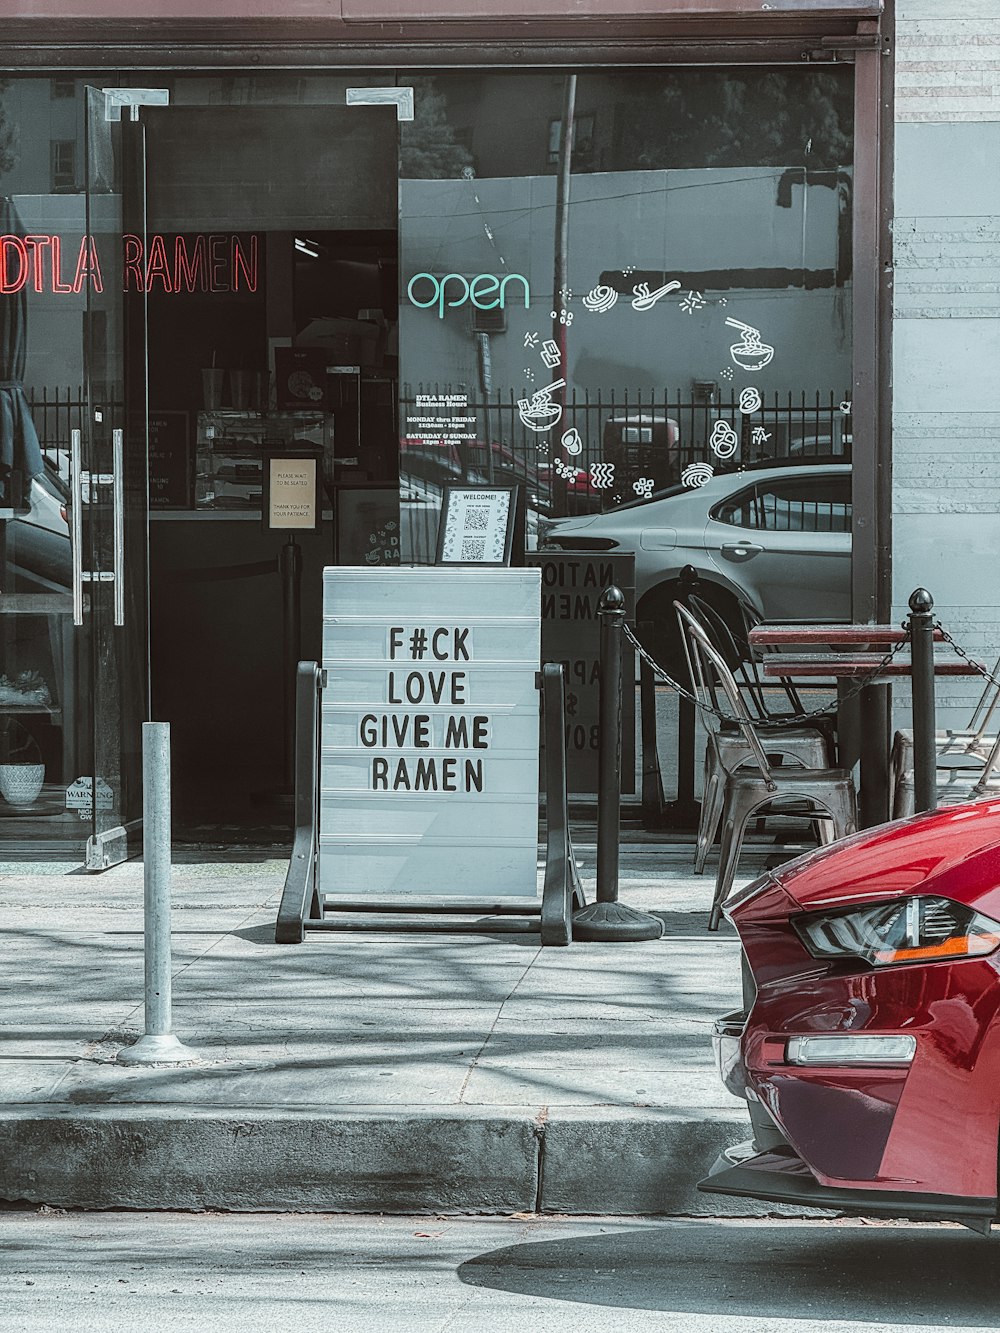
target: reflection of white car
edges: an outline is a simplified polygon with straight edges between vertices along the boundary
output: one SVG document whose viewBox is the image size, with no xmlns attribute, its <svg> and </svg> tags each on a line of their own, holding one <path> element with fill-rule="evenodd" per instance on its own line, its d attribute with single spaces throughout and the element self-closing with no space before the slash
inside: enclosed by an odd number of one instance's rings
<svg viewBox="0 0 1000 1333">
<path fill-rule="evenodd" d="M 849 621 L 851 606 L 851 468 L 849 464 L 756 467 L 714 477 L 698 489 L 676 487 L 602 514 L 541 523 L 538 541 L 543 548 L 634 553 L 636 560 L 637 623 L 650 622 L 656 627 L 654 648 L 676 660 L 675 620 L 672 606 L 682 568 L 692 566 L 703 586 L 703 595 L 735 627 L 740 626 L 739 601 L 767 620 Z"/>
<path fill-rule="evenodd" d="M 45 471 L 31 481 L 29 511 L 16 517 L 7 527 L 7 559 L 2 578 L 2 591 L 7 592 L 60 592 L 69 589 L 71 580 L 70 539 L 67 510 L 68 500 L 67 489 L 55 468 L 47 462 Z"/>
<path fill-rule="evenodd" d="M 61 536 L 68 536 L 68 494 L 62 480 L 54 470 L 47 466 L 43 473 L 32 479 L 30 497 L 30 512 L 26 517 L 27 522 Z"/>
</svg>

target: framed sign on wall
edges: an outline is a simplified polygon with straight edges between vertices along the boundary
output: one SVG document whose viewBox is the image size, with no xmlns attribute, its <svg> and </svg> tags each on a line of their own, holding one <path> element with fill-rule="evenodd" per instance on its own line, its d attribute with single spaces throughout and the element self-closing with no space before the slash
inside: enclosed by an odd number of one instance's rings
<svg viewBox="0 0 1000 1333">
<path fill-rule="evenodd" d="M 482 565 L 503 566 L 511 564 L 521 487 L 469 487 L 445 486 L 440 520 L 436 560 L 437 565 Z"/>
</svg>

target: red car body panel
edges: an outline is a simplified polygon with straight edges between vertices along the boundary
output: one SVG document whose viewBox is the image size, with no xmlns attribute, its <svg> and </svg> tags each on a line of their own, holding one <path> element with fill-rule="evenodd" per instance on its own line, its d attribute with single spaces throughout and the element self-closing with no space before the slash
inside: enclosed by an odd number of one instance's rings
<svg viewBox="0 0 1000 1333">
<path fill-rule="evenodd" d="M 757 990 L 741 1043 L 744 1083 L 821 1185 L 853 1190 L 996 1200 L 1000 1114 L 1000 955 L 872 967 L 862 960 L 819 960 L 808 952 L 791 922 L 800 913 L 884 901 L 913 894 L 944 896 L 1000 921 L 1000 800 L 943 810 L 865 832 L 809 854 L 765 876 L 736 897 L 727 912 L 739 932 Z M 913 1034 L 918 1045 L 911 1065 L 899 1067 L 799 1066 L 785 1060 L 790 1035 L 861 1033 Z"/>
</svg>

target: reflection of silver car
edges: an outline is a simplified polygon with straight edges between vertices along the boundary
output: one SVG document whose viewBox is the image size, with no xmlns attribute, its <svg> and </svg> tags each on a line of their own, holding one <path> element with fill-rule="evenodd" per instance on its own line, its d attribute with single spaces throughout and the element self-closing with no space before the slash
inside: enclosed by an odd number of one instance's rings
<svg viewBox="0 0 1000 1333">
<path fill-rule="evenodd" d="M 68 499 L 67 488 L 53 465 L 46 460 L 45 472 L 32 479 L 30 493 L 30 510 L 26 513 L 19 513 L 7 526 L 6 559 L 0 583 L 4 592 L 64 592 L 71 586 L 70 538 L 67 511 Z"/>
<path fill-rule="evenodd" d="M 636 558 L 637 621 L 653 623 L 655 647 L 676 661 L 672 604 L 682 568 L 692 565 L 703 585 L 703 595 L 736 628 L 740 623 L 738 605 L 741 600 L 767 620 L 849 621 L 850 617 L 851 557 L 851 465 L 760 467 L 714 477 L 697 489 L 675 487 L 601 515 L 567 519 L 540 524 L 539 543 L 543 548 L 634 553 Z"/>
</svg>

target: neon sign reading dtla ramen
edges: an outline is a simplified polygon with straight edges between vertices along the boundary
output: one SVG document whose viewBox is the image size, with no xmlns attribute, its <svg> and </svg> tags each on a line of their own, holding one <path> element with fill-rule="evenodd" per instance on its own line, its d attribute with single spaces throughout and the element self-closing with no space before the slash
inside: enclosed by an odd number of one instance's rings
<svg viewBox="0 0 1000 1333">
<path fill-rule="evenodd" d="M 408 299 L 415 306 L 422 309 L 437 308 L 439 319 L 444 319 L 445 307 L 454 308 L 469 302 L 479 310 L 504 309 L 506 305 L 506 287 L 511 282 L 522 284 L 525 310 L 530 306 L 530 286 L 527 278 L 517 273 L 506 274 L 502 278 L 489 274 L 481 274 L 469 279 L 460 274 L 449 273 L 441 277 L 422 271 L 410 279 L 407 288 Z M 417 283 L 429 284 L 429 299 L 421 299 L 413 292 Z M 454 299 L 447 299 L 449 284 L 453 284 Z M 497 293 L 492 300 L 483 299 Z"/>
<path fill-rule="evenodd" d="M 124 291 L 149 292 L 256 292 L 258 284 L 258 237 L 252 234 L 240 235 L 225 233 L 167 237 L 154 233 L 145 240 L 133 234 L 122 234 L 122 284 Z M 95 237 L 87 234 L 64 256 L 63 237 L 55 234 L 0 234 L 0 295 L 15 293 L 29 287 L 36 292 L 80 293 L 87 284 L 97 293 L 105 290 L 101 259 Z"/>
</svg>

